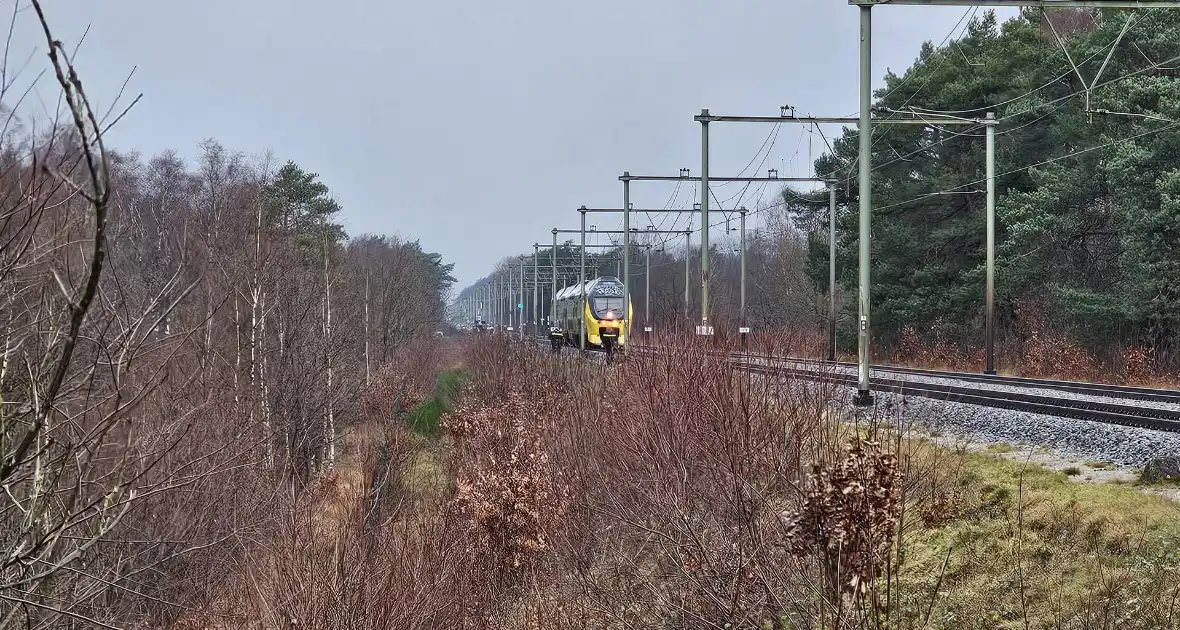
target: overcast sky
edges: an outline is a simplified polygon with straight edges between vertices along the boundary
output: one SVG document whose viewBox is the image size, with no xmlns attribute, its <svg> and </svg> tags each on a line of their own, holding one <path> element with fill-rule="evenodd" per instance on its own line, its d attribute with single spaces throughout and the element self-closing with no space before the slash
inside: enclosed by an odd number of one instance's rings
<svg viewBox="0 0 1180 630">
<path fill-rule="evenodd" d="M 320 175 L 340 203 L 348 233 L 376 232 L 414 238 L 455 264 L 460 288 L 488 273 L 497 260 L 550 241 L 552 227 L 577 228 L 578 206 L 621 207 L 620 173 L 674 175 L 684 166 L 700 175 L 700 125 L 691 118 L 704 107 L 716 114 L 775 115 L 784 103 L 810 115 L 849 116 L 857 112 L 858 11 L 843 0 L 712 1 L 678 0 L 521 1 L 217 0 L 186 2 L 155 0 L 56 1 L 45 7 L 57 37 L 70 46 L 91 26 L 77 63 L 86 88 L 101 107 L 110 103 L 131 68 L 138 67 L 127 91 L 145 98 L 113 132 L 112 145 L 150 155 L 171 147 L 191 161 L 201 140 L 210 137 L 246 154 L 274 153 Z M 971 8 L 882 7 L 874 11 L 873 81 L 879 85 L 887 67 L 900 74 L 913 62 L 924 39 L 940 43 Z M 714 124 L 711 136 L 711 175 L 736 175 L 760 152 L 771 125 Z M 824 140 L 799 126 L 783 126 L 770 149 L 750 167 L 778 168 L 781 176 L 807 176 Z M 691 207 L 693 191 L 671 183 L 633 183 L 634 207 Z M 20 14 L 11 58 L 23 61 L 36 48 L 35 67 L 46 66 L 32 11 Z M 714 189 L 728 209 L 739 185 Z M 599 216 L 599 227 L 617 229 L 622 218 Z M 758 195 L 752 187 L 739 199 L 754 208 Z"/>
</svg>

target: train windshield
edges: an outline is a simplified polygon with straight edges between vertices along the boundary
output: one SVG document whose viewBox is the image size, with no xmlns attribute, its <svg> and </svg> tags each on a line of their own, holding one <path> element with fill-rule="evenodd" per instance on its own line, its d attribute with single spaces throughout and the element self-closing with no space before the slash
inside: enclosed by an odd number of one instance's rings
<svg viewBox="0 0 1180 630">
<path fill-rule="evenodd" d="M 590 299 L 592 311 L 597 318 L 603 319 L 609 316 L 613 319 L 624 319 L 623 297 L 593 297 Z"/>
</svg>

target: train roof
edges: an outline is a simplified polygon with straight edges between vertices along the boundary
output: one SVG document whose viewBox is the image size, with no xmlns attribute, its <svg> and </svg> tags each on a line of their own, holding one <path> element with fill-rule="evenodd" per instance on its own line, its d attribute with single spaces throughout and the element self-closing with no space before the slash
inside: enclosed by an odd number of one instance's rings
<svg viewBox="0 0 1180 630">
<path fill-rule="evenodd" d="M 622 284 L 618 277 L 611 276 L 603 276 L 585 281 L 585 291 L 587 295 L 591 294 L 594 288 L 599 284 Z M 566 287 L 558 291 L 556 298 L 558 300 L 577 296 L 581 294 L 580 284 L 575 284 Z"/>
</svg>

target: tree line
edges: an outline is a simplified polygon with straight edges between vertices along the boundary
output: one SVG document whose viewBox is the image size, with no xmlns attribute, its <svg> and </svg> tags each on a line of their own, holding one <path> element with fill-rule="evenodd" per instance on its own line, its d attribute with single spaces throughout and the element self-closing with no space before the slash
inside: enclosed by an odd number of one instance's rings
<svg viewBox="0 0 1180 630">
<path fill-rule="evenodd" d="M 925 42 L 915 62 L 902 74 L 888 73 L 884 87 L 876 92 L 876 104 L 887 109 L 953 113 L 978 118 L 992 110 L 1000 120 L 996 135 L 997 212 L 996 311 L 1000 338 L 1015 345 L 1051 329 L 1099 354 L 1115 354 L 1127 346 L 1148 348 L 1160 363 L 1176 365 L 1180 339 L 1177 245 L 1180 241 L 1180 80 L 1173 71 L 1180 63 L 1174 44 L 1180 36 L 1180 12 L 1169 10 L 1028 9 L 1000 25 L 992 12 L 970 19 L 961 36 L 938 48 Z M 873 132 L 872 300 L 874 334 L 887 343 L 896 343 L 907 327 L 965 346 L 982 345 L 985 278 L 985 128 L 930 125 L 878 125 Z M 841 178 L 837 266 L 842 289 L 856 291 L 858 133 L 847 128 L 815 165 L 817 171 Z M 814 283 L 826 283 L 828 260 L 826 236 L 812 232 L 807 266 Z M 802 204 L 785 192 L 782 205 L 802 226 L 826 220 L 826 210 L 812 199 Z M 842 338 L 852 341 L 856 304 L 850 303 L 842 315 Z"/>
<path fill-rule="evenodd" d="M 186 597 L 204 589 L 178 587 L 215 572 L 225 548 L 271 518 L 276 500 L 301 494 L 314 476 L 331 471 L 363 386 L 399 347 L 438 328 L 443 322 L 452 266 L 414 241 L 379 235 L 348 236 L 338 220 L 342 209 L 317 174 L 267 155 L 253 160 L 208 139 L 191 166 L 171 150 L 147 159 L 105 145 L 104 134 L 119 115 L 96 115 L 62 43 L 54 39 L 39 2 L 33 2 L 63 109 L 47 123 L 23 116 L 17 92 L 0 92 L 6 122 L 0 140 L 0 330 L 0 486 L 0 627 L 96 626 L 182 610 Z"/>
</svg>

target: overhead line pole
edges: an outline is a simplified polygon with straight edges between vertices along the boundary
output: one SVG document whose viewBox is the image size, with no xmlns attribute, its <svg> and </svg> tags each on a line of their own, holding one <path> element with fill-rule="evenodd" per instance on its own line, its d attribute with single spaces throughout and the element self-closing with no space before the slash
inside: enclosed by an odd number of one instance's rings
<svg viewBox="0 0 1180 630">
<path fill-rule="evenodd" d="M 871 81 L 871 5 L 860 7 L 860 117 L 858 130 L 859 150 L 859 272 L 858 295 L 858 390 L 853 403 L 859 406 L 872 405 L 873 398 L 870 392 L 869 371 L 870 352 L 869 345 L 870 290 L 871 186 L 871 125 L 872 121 L 871 112 L 872 98 Z"/>
<path fill-rule="evenodd" d="M 586 239 L 585 235 L 586 213 L 580 213 L 581 219 L 581 247 L 580 252 L 581 258 L 579 279 L 580 298 L 578 315 L 577 319 L 579 323 L 579 348 L 584 353 L 587 334 L 585 329 L 583 313 L 584 313 L 586 297 L 585 292 L 585 277 Z"/>
<path fill-rule="evenodd" d="M 531 318 L 534 329 L 534 335 L 538 334 L 540 327 L 539 300 L 538 273 L 539 245 L 534 244 L 533 271 L 533 298 Z"/>
<path fill-rule="evenodd" d="M 750 331 L 747 318 L 746 301 L 746 277 L 747 273 L 746 260 L 746 217 L 747 211 L 744 206 L 739 210 L 741 219 L 740 224 L 740 305 L 739 330 L 742 347 L 746 347 L 746 336 Z"/>
<path fill-rule="evenodd" d="M 623 339 L 629 343 L 632 323 L 628 315 L 628 309 L 630 293 L 630 210 L 631 204 L 629 200 L 630 188 L 629 172 L 624 172 L 620 179 L 623 183 L 623 255 L 622 259 L 623 273 L 623 314 L 624 318 Z"/>
<path fill-rule="evenodd" d="M 1177 8 L 1177 2 L 1166 0 L 848 0 L 849 5 L 858 6 L 861 14 L 861 94 L 862 112 L 860 152 L 861 183 L 862 265 L 867 263 L 865 236 L 868 220 L 864 215 L 871 206 L 864 201 L 871 193 L 868 189 L 868 177 L 865 164 L 871 158 L 871 144 L 865 140 L 870 122 L 866 111 L 871 104 L 871 76 L 869 67 L 871 54 L 871 10 L 875 5 L 942 6 L 972 6 L 1020 8 L 1031 6 L 1042 8 L 1094 7 L 1128 9 L 1161 8 Z M 988 162 L 988 221 L 986 323 L 987 364 L 984 372 L 994 373 L 994 161 L 994 115 L 989 115 L 986 121 L 989 153 Z M 867 348 L 862 348 L 861 355 L 858 402 L 872 401 L 868 395 Z M 862 325 L 867 322 L 867 300 L 865 300 Z M 862 282 L 867 283 L 867 270 L 861 269 Z M 867 342 L 867 330 L 862 341 Z M 868 293 L 863 286 L 862 292 Z"/>
<path fill-rule="evenodd" d="M 685 231 L 685 275 L 684 298 L 684 314 L 686 322 L 691 321 L 690 306 L 690 288 L 689 284 L 691 273 L 690 265 L 691 261 L 689 254 L 691 246 L 690 239 L 691 235 L 691 231 Z"/>
<path fill-rule="evenodd" d="M 553 243 L 551 252 L 552 256 L 552 286 L 551 301 L 549 315 L 549 328 L 556 326 L 557 266 L 557 236 L 558 232 L 555 227 L 552 231 L 552 237 Z"/>
<path fill-rule="evenodd" d="M 644 315 L 644 324 L 645 338 L 650 336 L 646 333 L 650 333 L 652 329 L 650 322 L 650 297 L 651 275 L 651 260 L 650 258 L 651 248 L 650 242 L 645 244 L 645 292 Z"/>
<path fill-rule="evenodd" d="M 835 292 L 836 286 L 836 221 L 837 201 L 836 197 L 837 189 L 833 182 L 829 189 L 829 295 L 828 360 L 834 362 L 836 358 L 836 339 L 837 313 Z"/>
<path fill-rule="evenodd" d="M 988 125 L 986 131 L 986 177 L 987 181 L 986 208 L 986 297 L 985 314 L 986 356 L 985 374 L 996 374 L 994 353 L 995 347 L 994 304 L 995 224 L 995 144 L 996 130 L 994 123 Z M 987 116 L 989 121 L 994 121 L 994 113 L 988 112 Z"/>
<path fill-rule="evenodd" d="M 521 340 L 524 340 L 525 315 L 524 310 L 525 268 L 527 256 L 520 256 L 519 296 L 518 302 L 514 304 L 518 314 L 517 318 Z"/>
<path fill-rule="evenodd" d="M 702 159 L 700 192 L 701 228 L 701 322 L 697 329 L 697 335 L 709 335 L 713 334 L 713 329 L 708 323 L 709 271 L 709 223 L 708 219 L 709 201 L 709 154 L 708 150 L 709 130 L 707 121 L 702 121 Z M 707 110 L 702 110 L 702 114 L 708 114 Z"/>
<path fill-rule="evenodd" d="M 858 405 L 870 405 L 873 399 L 869 391 L 869 285 L 871 193 L 870 181 L 871 127 L 874 120 L 883 124 L 950 125 L 987 125 L 987 120 L 935 114 L 878 110 L 892 115 L 888 118 L 876 119 L 871 104 L 871 68 L 869 62 L 871 27 L 869 7 L 863 5 L 861 16 L 861 110 L 858 117 L 830 117 L 796 116 L 792 107 L 780 106 L 780 116 L 731 116 L 710 114 L 707 109 L 693 119 L 705 125 L 712 122 L 784 123 L 807 124 L 857 124 L 859 129 L 860 151 L 859 165 L 860 217 L 858 316 L 858 392 L 853 400 Z M 872 4 L 874 0 L 849 0 L 850 4 Z M 882 0 L 896 5 L 895 0 Z"/>
</svg>

